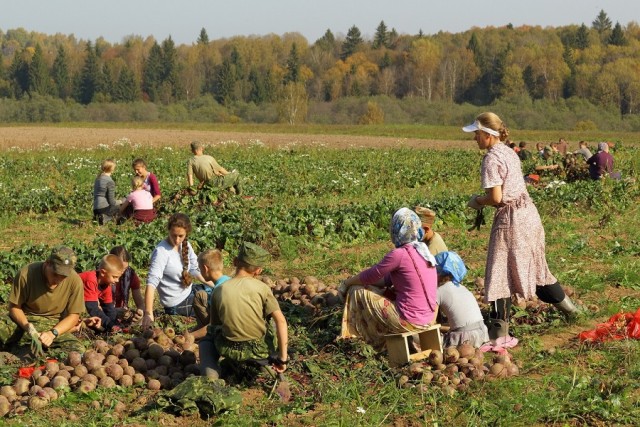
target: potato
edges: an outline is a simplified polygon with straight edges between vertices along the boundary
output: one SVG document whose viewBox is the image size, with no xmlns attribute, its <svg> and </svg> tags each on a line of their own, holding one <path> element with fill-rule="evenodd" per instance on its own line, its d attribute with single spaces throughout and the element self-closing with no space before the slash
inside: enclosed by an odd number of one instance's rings
<svg viewBox="0 0 640 427">
<path fill-rule="evenodd" d="M 41 397 L 37 396 L 33 396 L 29 398 L 28 405 L 29 409 L 36 410 L 41 409 L 47 406 L 48 404 L 48 399 Z"/>
<path fill-rule="evenodd" d="M 53 388 L 49 387 L 46 387 L 42 390 L 45 392 L 47 400 L 52 401 L 57 400 L 59 396 L 57 392 Z"/>
<path fill-rule="evenodd" d="M 13 383 L 13 388 L 18 396 L 21 396 L 29 391 L 29 387 L 31 387 L 31 383 L 28 379 L 24 378 L 18 378 L 14 384 Z"/>
<path fill-rule="evenodd" d="M 138 372 L 139 372 L 143 373 L 147 371 L 147 367 L 146 360 L 140 357 L 137 357 L 131 361 L 131 366 Z"/>
<path fill-rule="evenodd" d="M 433 350 L 429 355 L 428 361 L 431 366 L 435 367 L 443 363 L 443 355 L 441 351 L 437 350 Z"/>
<path fill-rule="evenodd" d="M 121 344 L 115 344 L 110 350 L 108 354 L 111 355 L 113 355 L 119 358 L 124 354 L 125 350 L 123 345 Z"/>
<path fill-rule="evenodd" d="M 466 359 L 472 358 L 475 354 L 475 348 L 470 344 L 465 342 L 465 343 L 458 345 L 457 348 L 459 355 L 460 358 L 468 358 Z"/>
<path fill-rule="evenodd" d="M 74 367 L 80 365 L 82 361 L 82 354 L 76 351 L 72 351 L 68 353 L 67 361 L 67 365 Z"/>
<path fill-rule="evenodd" d="M 179 358 L 179 362 L 184 366 L 197 363 L 196 362 L 196 356 L 194 352 L 192 351 L 187 350 L 183 351 Z"/>
<path fill-rule="evenodd" d="M 173 358 L 165 354 L 163 354 L 158 360 L 158 365 L 162 366 L 166 366 L 168 367 L 172 365 L 173 363 Z"/>
<path fill-rule="evenodd" d="M 79 365 L 74 368 L 74 375 L 80 377 L 82 377 L 88 373 L 88 369 L 86 366 L 82 365 Z"/>
<path fill-rule="evenodd" d="M 94 375 L 90 373 L 88 373 L 82 377 L 82 381 L 85 382 L 90 382 L 94 384 L 94 385 L 97 384 L 98 380 L 98 378 Z"/>
<path fill-rule="evenodd" d="M 47 386 L 49 384 L 50 380 L 49 376 L 43 375 L 36 380 L 36 385 L 37 385 L 43 388 Z"/>
<path fill-rule="evenodd" d="M 146 387 L 150 390 L 160 390 L 161 386 L 161 384 L 159 380 L 155 379 L 150 379 Z"/>
<path fill-rule="evenodd" d="M 129 362 L 124 358 L 122 358 L 118 360 L 117 364 L 118 364 L 123 368 L 125 368 L 129 366 Z"/>
<path fill-rule="evenodd" d="M 146 380 L 145 376 L 139 373 L 136 373 L 133 377 L 133 383 L 137 385 L 140 385 L 145 384 Z"/>
<path fill-rule="evenodd" d="M 135 370 L 132 366 L 127 366 L 123 368 L 123 375 L 127 375 L 132 377 L 136 374 Z"/>
<path fill-rule="evenodd" d="M 56 390 L 64 389 L 69 387 L 69 382 L 65 377 L 61 376 L 56 376 L 51 380 L 50 387 Z"/>
<path fill-rule="evenodd" d="M 18 396 L 15 389 L 11 386 L 7 385 L 0 387 L 0 396 L 2 396 L 6 398 L 9 402 L 16 400 L 17 396 Z"/>
<path fill-rule="evenodd" d="M 160 381 L 161 387 L 163 389 L 168 389 L 171 387 L 172 383 L 172 381 L 170 377 L 165 375 L 166 376 L 160 376 L 158 380 Z"/>
<path fill-rule="evenodd" d="M 152 344 L 148 347 L 148 356 L 153 359 L 157 360 L 164 355 L 164 348 L 160 345 L 156 343 Z"/>
<path fill-rule="evenodd" d="M 132 363 L 133 360 L 137 358 L 140 358 L 140 351 L 137 349 L 130 349 L 126 351 L 124 355 L 125 359 L 130 363 Z"/>
<path fill-rule="evenodd" d="M 3 417 L 9 413 L 11 409 L 11 405 L 8 399 L 4 396 L 0 396 L 0 417 Z"/>
<path fill-rule="evenodd" d="M 99 366 L 91 371 L 92 374 L 99 380 L 107 376 L 106 367 L 102 366 Z"/>
<path fill-rule="evenodd" d="M 124 372 L 123 368 L 119 365 L 117 364 L 113 364 L 106 367 L 106 371 L 107 375 L 116 381 L 120 379 L 123 376 Z"/>
<path fill-rule="evenodd" d="M 458 359 L 460 356 L 458 351 L 456 347 L 449 347 L 444 350 L 444 360 L 448 363 L 455 363 Z"/>
<path fill-rule="evenodd" d="M 105 388 L 112 388 L 116 386 L 116 383 L 114 379 L 109 376 L 105 376 L 105 377 L 100 379 L 98 383 L 99 386 Z"/>
<path fill-rule="evenodd" d="M 119 384 L 124 387 L 129 387 L 133 385 L 133 380 L 132 376 L 128 375 L 122 375 L 118 381 Z"/>
<path fill-rule="evenodd" d="M 105 365 L 116 364 L 119 362 L 119 358 L 117 356 L 113 355 L 107 355 L 104 363 Z"/>
</svg>

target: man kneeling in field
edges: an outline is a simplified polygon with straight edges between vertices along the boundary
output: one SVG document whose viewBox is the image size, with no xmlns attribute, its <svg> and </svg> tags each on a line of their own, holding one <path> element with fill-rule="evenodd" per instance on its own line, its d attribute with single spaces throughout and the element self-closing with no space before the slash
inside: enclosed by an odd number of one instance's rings
<svg viewBox="0 0 640 427">
<path fill-rule="evenodd" d="M 198 141 L 191 142 L 191 150 L 194 156 L 188 161 L 187 170 L 187 176 L 189 188 L 189 192 L 193 195 L 200 189 L 205 187 L 214 188 L 218 188 L 222 190 L 233 188 L 237 195 L 241 195 L 241 189 L 240 176 L 238 171 L 234 170 L 230 172 L 218 164 L 218 163 L 212 156 L 203 154 L 204 148 L 203 144 Z M 194 175 L 200 183 L 196 188 L 194 185 Z"/>
<path fill-rule="evenodd" d="M 84 312 L 83 282 L 74 270 L 76 256 L 70 248 L 62 246 L 54 248 L 46 261 L 32 263 L 22 268 L 15 277 L 9 298 L 9 316 L 0 317 L 0 346 L 8 350 L 13 346 L 20 343 L 26 331 L 25 343 L 30 342 L 32 354 L 37 357 L 43 356 L 43 348 L 59 348 L 65 351 L 84 351 L 82 344 L 71 332 L 77 329 L 80 322 L 80 314 Z M 89 319 L 91 323 L 97 319 Z"/>
<path fill-rule="evenodd" d="M 210 321 L 206 335 L 199 343 L 199 350 L 202 375 L 217 379 L 221 373 L 219 362 L 221 357 L 232 362 L 242 362 L 269 358 L 276 372 L 281 373 L 285 371 L 288 359 L 287 347 L 288 341 L 287 322 L 270 288 L 255 277 L 262 273 L 263 267 L 269 258 L 268 252 L 253 243 L 243 243 L 237 257 L 233 260 L 236 267 L 235 277 L 214 288 L 210 308 Z M 275 324 L 275 338 L 270 323 L 271 318 Z M 277 337 L 277 356 L 275 343 Z"/>
</svg>

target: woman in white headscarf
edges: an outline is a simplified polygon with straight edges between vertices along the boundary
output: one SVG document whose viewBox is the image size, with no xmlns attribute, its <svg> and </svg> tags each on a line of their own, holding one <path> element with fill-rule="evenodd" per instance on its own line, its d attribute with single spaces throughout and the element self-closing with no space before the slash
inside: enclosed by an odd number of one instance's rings
<svg viewBox="0 0 640 427">
<path fill-rule="evenodd" d="M 360 337 L 377 349 L 384 348 L 384 335 L 400 333 L 422 329 L 435 322 L 437 311 L 436 295 L 437 289 L 437 275 L 435 267 L 435 260 L 422 240 L 424 233 L 420 220 L 416 213 L 407 208 L 400 208 L 393 216 L 390 228 L 391 239 L 395 247 L 377 264 L 344 281 L 340 288 L 341 293 L 346 296 L 345 308 L 342 324 L 341 338 Z"/>
</svg>

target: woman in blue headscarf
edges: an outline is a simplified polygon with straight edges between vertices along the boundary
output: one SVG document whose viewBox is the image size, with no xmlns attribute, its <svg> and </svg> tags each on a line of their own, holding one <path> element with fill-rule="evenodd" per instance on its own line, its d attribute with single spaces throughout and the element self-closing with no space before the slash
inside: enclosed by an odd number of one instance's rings
<svg viewBox="0 0 640 427">
<path fill-rule="evenodd" d="M 418 330 L 434 323 L 437 312 L 436 294 L 437 284 L 437 276 L 435 268 L 435 260 L 422 240 L 424 233 L 421 222 L 416 213 L 407 208 L 400 208 L 393 216 L 390 228 L 391 239 L 395 247 L 377 264 L 346 280 L 341 284 L 340 291 L 346 298 L 341 338 L 360 337 L 379 350 L 384 347 L 384 335 Z"/>
<path fill-rule="evenodd" d="M 473 294 L 465 287 L 461 283 L 467 272 L 464 263 L 457 253 L 449 251 L 438 253 L 435 257 L 437 263 L 436 267 L 438 276 L 437 303 L 439 307 L 448 319 L 449 331 L 445 334 L 443 343 L 444 347 L 455 346 L 467 342 L 477 348 L 489 341 L 488 331 L 483 319 L 479 306 Z"/>
</svg>

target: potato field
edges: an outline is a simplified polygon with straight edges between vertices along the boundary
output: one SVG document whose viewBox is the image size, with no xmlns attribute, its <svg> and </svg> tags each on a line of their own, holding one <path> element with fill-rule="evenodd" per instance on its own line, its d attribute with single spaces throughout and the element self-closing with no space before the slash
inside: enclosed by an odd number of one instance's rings
<svg viewBox="0 0 640 427">
<path fill-rule="evenodd" d="M 640 168 L 640 141 L 618 141 L 612 153 L 623 180 L 560 182 L 528 188 L 545 225 L 548 262 L 552 272 L 587 312 L 578 321 L 569 323 L 551 307 L 536 301 L 522 301 L 514 306 L 510 330 L 520 341 L 509 360 L 463 346 L 433 355 L 429 360 L 397 368 L 390 367 L 386 357 L 359 341 L 339 341 L 343 302 L 335 289 L 340 281 L 379 261 L 391 247 L 388 230 L 391 215 L 400 207 L 428 206 L 438 214 L 435 226 L 451 250 L 458 252 L 470 270 L 463 284 L 481 299 L 486 252 L 492 218 L 486 214 L 486 226 L 469 231 L 476 213 L 465 206 L 470 195 L 481 191 L 479 173 L 482 154 L 473 141 L 438 141 L 433 139 L 356 136 L 321 135 L 270 135 L 181 130 L 22 128 L 0 142 L 0 298 L 3 315 L 14 274 L 25 264 L 46 259 L 52 246 L 63 243 L 78 254 L 77 271 L 90 270 L 114 245 L 124 245 L 133 255 L 133 265 L 144 283 L 152 250 L 166 235 L 166 218 L 177 212 L 188 214 L 194 227 L 189 239 L 197 252 L 211 247 L 223 250 L 226 274 L 233 274 L 231 264 L 241 241 L 256 242 L 273 256 L 261 279 L 272 288 L 288 321 L 291 361 L 284 382 L 262 375 L 253 383 L 238 375 L 229 380 L 242 402 L 213 417 L 159 405 L 166 393 L 198 373 L 197 345 L 187 330 L 196 324 L 190 318 L 157 316 L 156 329 L 144 333 L 137 327 L 110 336 L 79 332 L 88 352 L 56 355 L 28 378 L 16 379 L 18 368 L 30 363 L 4 354 L 0 374 L 0 425 L 63 426 L 346 425 L 430 425 L 637 425 L 640 415 L 640 345 L 635 339 L 585 345 L 576 336 L 621 311 L 634 313 L 640 306 L 640 189 L 636 176 Z M 102 159 L 114 158 L 118 166 L 113 174 L 119 198 L 129 193 L 132 159 L 145 158 L 149 170 L 157 175 L 162 191 L 157 220 L 149 224 L 98 225 L 92 218 L 92 187 Z M 199 139 L 223 167 L 240 171 L 246 198 L 226 193 L 186 194 L 186 167 L 191 139 Z"/>
</svg>

